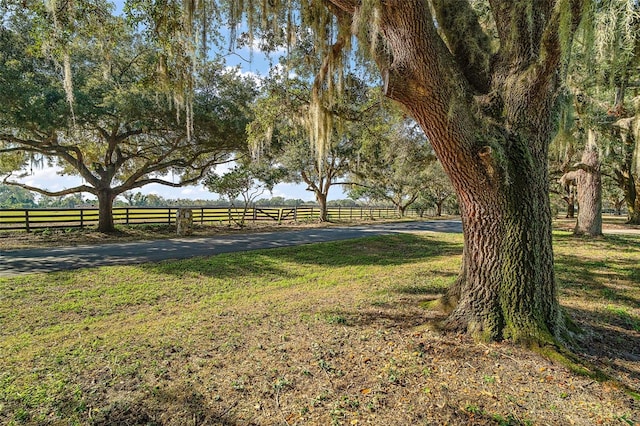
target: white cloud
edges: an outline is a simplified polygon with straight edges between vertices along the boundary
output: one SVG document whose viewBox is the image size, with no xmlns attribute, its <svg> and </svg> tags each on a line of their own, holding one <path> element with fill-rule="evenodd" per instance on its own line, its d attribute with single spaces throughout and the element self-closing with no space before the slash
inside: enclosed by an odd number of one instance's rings
<svg viewBox="0 0 640 426">
<path fill-rule="evenodd" d="M 214 197 L 214 194 L 209 191 L 201 185 L 196 186 L 184 187 L 180 192 L 181 198 L 198 199 L 210 199 Z"/>
<path fill-rule="evenodd" d="M 31 186 L 50 191 L 58 191 L 83 184 L 83 180 L 77 176 L 61 175 L 58 173 L 62 170 L 57 167 L 46 167 L 39 169 L 35 169 L 27 171 L 22 171 L 29 174 L 14 180 Z"/>
<path fill-rule="evenodd" d="M 275 197 L 278 196 L 287 199 L 301 199 L 305 201 L 314 201 L 316 196 L 310 191 L 306 191 L 306 185 L 300 184 L 295 184 L 283 183 L 275 186 L 271 194 Z"/>
<path fill-rule="evenodd" d="M 241 76 L 253 80 L 258 88 L 262 86 L 264 77 L 258 72 L 241 68 L 239 68 L 236 66 L 226 66 L 225 69 L 228 72 L 232 72 L 237 73 Z"/>
</svg>

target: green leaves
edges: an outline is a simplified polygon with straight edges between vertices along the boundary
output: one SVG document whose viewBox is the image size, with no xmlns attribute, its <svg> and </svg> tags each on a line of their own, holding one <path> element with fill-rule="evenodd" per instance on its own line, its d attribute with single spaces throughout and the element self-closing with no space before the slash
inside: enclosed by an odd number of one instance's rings
<svg viewBox="0 0 640 426">
<path fill-rule="evenodd" d="M 34 196 L 34 194 L 24 189 L 0 184 L 0 208 L 32 208 L 36 207 Z"/>
</svg>

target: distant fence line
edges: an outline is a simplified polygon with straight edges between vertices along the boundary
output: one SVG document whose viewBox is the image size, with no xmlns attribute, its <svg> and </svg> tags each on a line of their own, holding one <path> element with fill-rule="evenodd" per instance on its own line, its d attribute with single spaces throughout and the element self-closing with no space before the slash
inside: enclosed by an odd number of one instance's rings
<svg viewBox="0 0 640 426">
<path fill-rule="evenodd" d="M 29 232 L 36 229 L 51 228 L 62 228 L 83 227 L 97 225 L 99 216 L 98 208 L 61 208 L 59 209 L 0 209 L 0 230 L 25 230 Z M 231 207 L 114 207 L 113 211 L 114 223 L 130 225 L 139 224 L 175 224 L 177 210 L 181 208 L 188 208 L 192 210 L 194 224 L 208 224 L 229 223 L 241 220 L 244 209 Z M 320 211 L 317 206 L 300 206 L 297 207 L 269 208 L 253 207 L 248 209 L 245 216 L 245 221 L 274 221 L 278 222 L 289 221 L 301 221 L 318 219 Z M 397 209 L 388 207 L 329 207 L 328 212 L 328 218 L 334 220 L 346 220 L 386 218 L 397 217 Z M 416 211 L 407 211 L 406 216 L 417 216 Z"/>
</svg>

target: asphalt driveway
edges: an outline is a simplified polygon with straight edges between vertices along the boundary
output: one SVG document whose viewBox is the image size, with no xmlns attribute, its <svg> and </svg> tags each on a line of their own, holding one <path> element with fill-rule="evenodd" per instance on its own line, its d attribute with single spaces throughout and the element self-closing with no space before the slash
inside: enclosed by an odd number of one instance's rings
<svg viewBox="0 0 640 426">
<path fill-rule="evenodd" d="M 289 231 L 231 235 L 197 238 L 189 237 L 160 240 L 53 248 L 7 251 L 0 253 L 0 277 L 110 265 L 125 265 L 202 256 L 209 256 L 223 253 L 283 247 L 305 244 L 351 239 L 369 236 L 428 231 L 460 233 L 462 230 L 460 221 L 437 221 L 389 223 L 377 225 L 321 228 Z"/>
</svg>

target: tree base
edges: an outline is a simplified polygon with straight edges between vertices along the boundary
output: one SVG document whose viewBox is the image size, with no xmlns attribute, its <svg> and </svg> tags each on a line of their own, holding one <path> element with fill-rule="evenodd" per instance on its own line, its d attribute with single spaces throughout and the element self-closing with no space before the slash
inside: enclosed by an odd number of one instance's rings
<svg viewBox="0 0 640 426">
<path fill-rule="evenodd" d="M 464 310 L 457 310 L 457 300 L 446 294 L 422 306 L 429 310 L 442 312 L 448 316 L 437 325 L 437 329 L 446 333 L 457 333 L 470 335 L 473 339 L 480 342 L 509 341 L 513 343 L 536 351 L 540 348 L 552 347 L 561 348 L 574 346 L 576 336 L 583 332 L 577 325 L 566 313 L 562 312 L 556 322 L 553 335 L 546 327 L 531 321 L 523 321 L 516 324 L 504 324 L 490 320 L 486 321 L 477 321 L 472 315 L 464 314 Z"/>
</svg>

